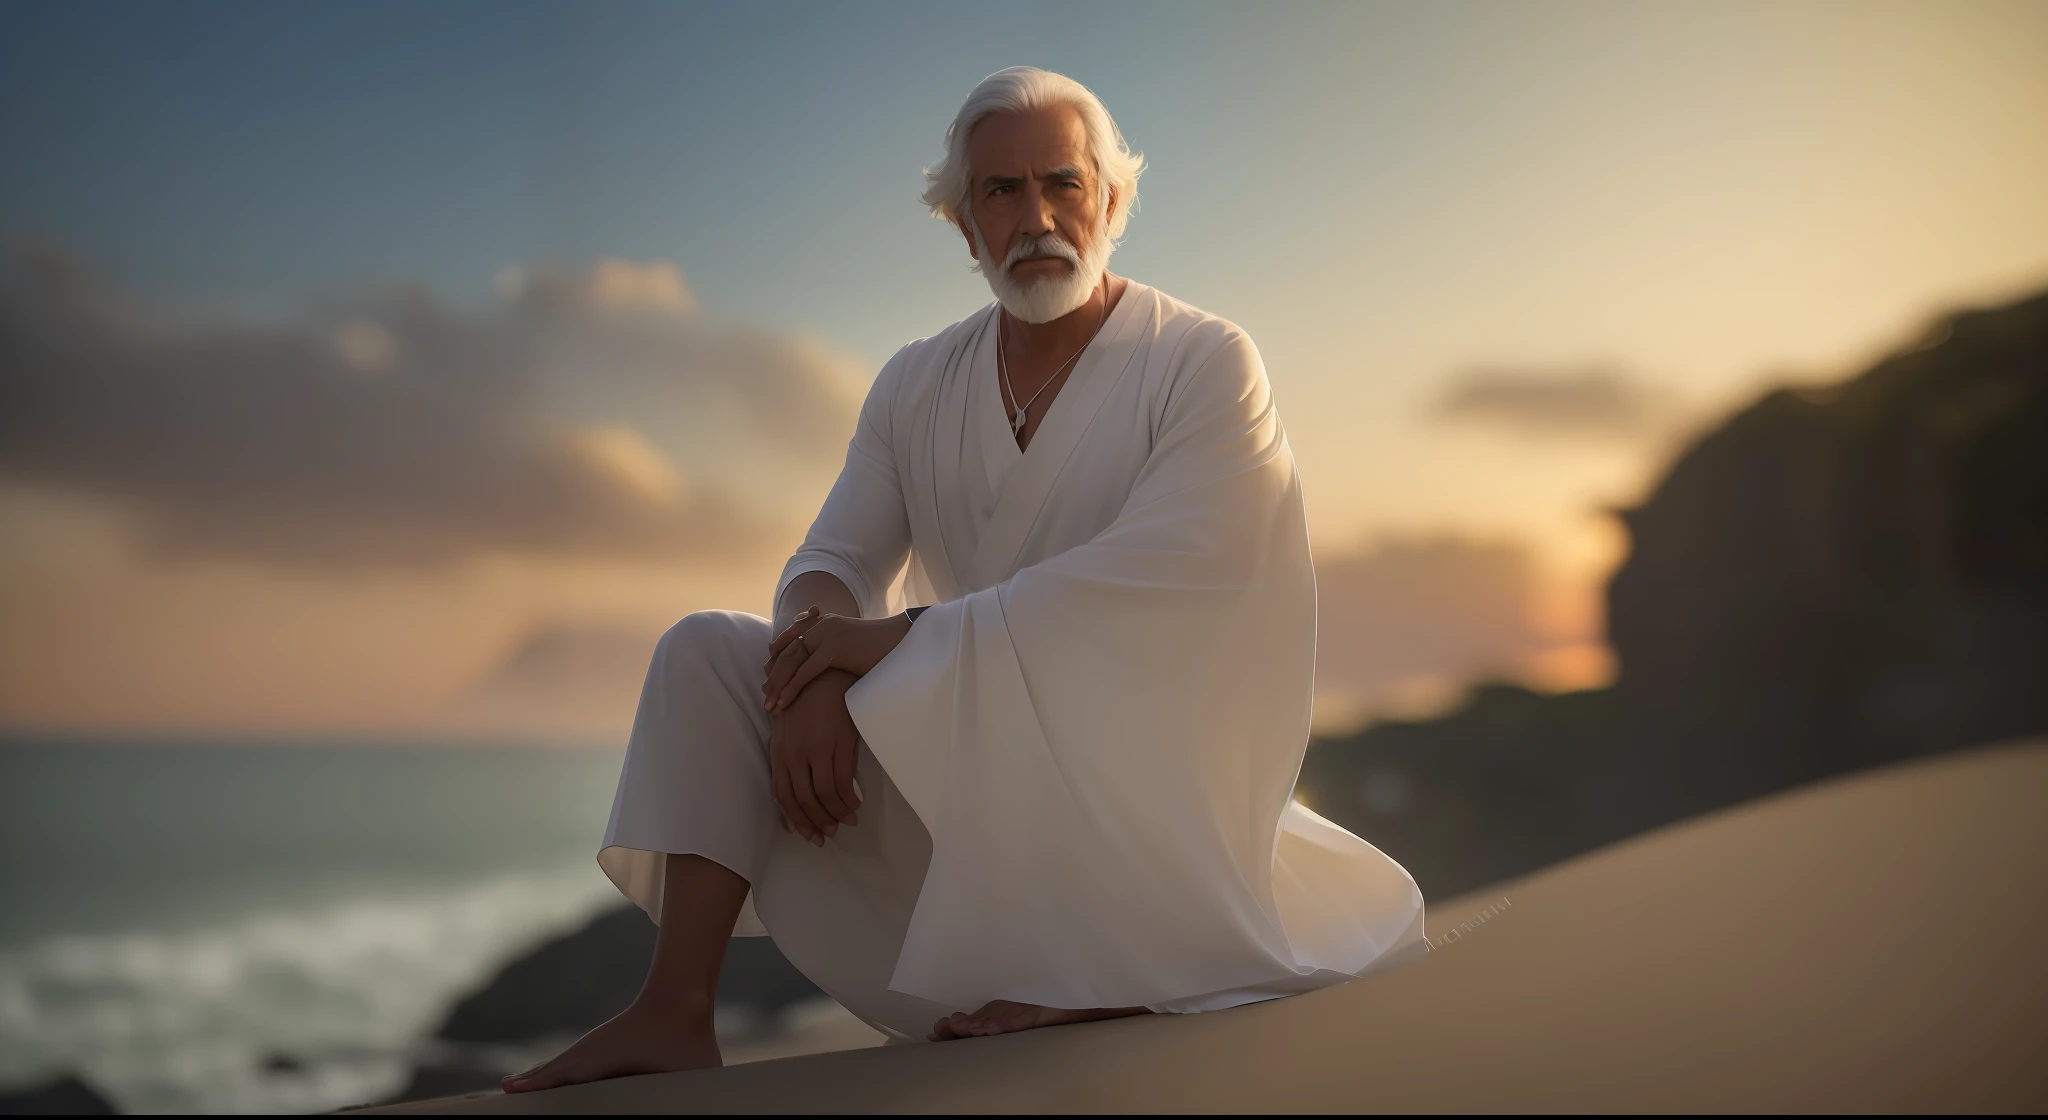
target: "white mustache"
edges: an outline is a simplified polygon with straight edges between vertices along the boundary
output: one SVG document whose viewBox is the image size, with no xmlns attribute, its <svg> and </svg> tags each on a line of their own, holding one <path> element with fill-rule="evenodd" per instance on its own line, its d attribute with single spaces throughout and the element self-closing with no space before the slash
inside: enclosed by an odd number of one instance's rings
<svg viewBox="0 0 2048 1120">
<path fill-rule="evenodd" d="M 1056 257 L 1065 260 L 1076 269 L 1082 268 L 1083 263 L 1080 253 L 1074 246 L 1056 232 L 1050 232 L 1046 234 L 1024 238 L 1014 243 L 1002 267 L 1005 274 L 1009 273 L 1017 263 L 1032 257 Z"/>
</svg>

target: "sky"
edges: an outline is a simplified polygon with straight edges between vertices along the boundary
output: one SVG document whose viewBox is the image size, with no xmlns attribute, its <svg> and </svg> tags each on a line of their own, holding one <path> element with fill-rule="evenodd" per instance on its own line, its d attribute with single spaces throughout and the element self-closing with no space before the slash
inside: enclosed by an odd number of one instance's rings
<svg viewBox="0 0 2048 1120">
<path fill-rule="evenodd" d="M 1775 383 L 1836 380 L 1916 336 L 1941 311 L 2010 299 L 2048 282 L 2048 3 L 1348 3 L 1342 4 L 30 3 L 0 2 L 0 311 L 7 325 L 0 452 L 0 728 L 406 734 L 618 725 L 655 632 L 690 609 L 759 610 L 832 479 L 861 393 L 888 355 L 988 302 L 959 237 L 916 202 L 948 119 L 980 77 L 1016 63 L 1067 72 L 1098 93 L 1147 164 L 1130 230 L 1110 267 L 1244 326 L 1261 350 L 1301 469 L 1324 602 L 1317 699 L 1325 724 L 1425 708 L 1488 675 L 1559 689 L 1604 680 L 1597 592 L 1626 545 L 1607 510 L 1637 501 L 1687 439 Z"/>
</svg>

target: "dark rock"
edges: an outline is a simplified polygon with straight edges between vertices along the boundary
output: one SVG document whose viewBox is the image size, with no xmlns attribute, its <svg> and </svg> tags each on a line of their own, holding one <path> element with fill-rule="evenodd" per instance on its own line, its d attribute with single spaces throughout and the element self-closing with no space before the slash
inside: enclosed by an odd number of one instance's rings
<svg viewBox="0 0 2048 1120">
<path fill-rule="evenodd" d="M 2048 294 L 2003 308 L 1955 315 L 1917 346 L 1828 391 L 1773 391 L 1686 450 L 1644 504 L 1623 514 L 1633 548 L 1608 588 L 1610 638 L 1621 672 L 1610 689 L 1544 698 L 1513 687 L 1480 688 L 1459 711 L 1435 721 L 1384 724 L 1313 746 L 1304 765 L 1300 793 L 1311 807 L 1362 835 L 1408 867 L 1429 897 L 1444 898 L 1529 871 L 1663 823 L 1851 770 L 2048 730 L 2048 365 Z"/>
<path fill-rule="evenodd" d="M 435 1034 L 441 1040 L 468 1043 L 520 1043 L 548 1035 L 577 1034 L 594 1027 L 626 1007 L 638 991 L 653 950 L 656 927 L 639 908 L 626 905 L 601 915 L 579 930 L 553 940 L 506 965 L 486 987 L 458 1003 Z M 733 938 L 720 973 L 717 998 L 723 1006 L 747 1005 L 773 1016 L 795 1002 L 822 994 L 763 937 Z"/>
<path fill-rule="evenodd" d="M 2048 727 L 2048 432 L 2048 294 L 2001 309 L 1954 315 L 1922 344 L 1829 391 L 1771 393 L 1690 449 L 1647 502 L 1624 515 L 1634 546 L 1608 591 L 1610 639 L 1620 662 L 1618 731 L 1651 758 L 1676 809 L 1697 812 L 1863 767 L 2021 735 Z"/>
<path fill-rule="evenodd" d="M 456 1004 L 434 1035 L 441 1042 L 474 1045 L 519 1044 L 550 1036 L 576 1036 L 622 1011 L 638 992 L 653 950 L 656 927 L 638 907 L 623 905 L 598 916 L 578 930 L 549 941 L 504 966 L 486 986 Z M 778 1015 L 791 1004 L 823 994 L 763 936 L 731 940 L 720 974 L 717 995 L 720 1006 L 749 1006 L 768 1016 Z M 501 1076 L 516 1071 L 488 1066 L 486 1057 L 462 1045 L 456 1054 L 417 1065 L 407 1085 L 383 1103 L 394 1103 L 498 1089 Z"/>
<path fill-rule="evenodd" d="M 1544 697 L 1514 685 L 1490 685 L 1477 688 L 1459 711 L 1437 720 L 1381 723 L 1345 739 L 1317 742 L 1304 759 L 1298 794 L 1312 809 L 1360 835 L 1403 864 L 1429 898 L 1446 898 L 1564 859 L 1644 828 L 1647 823 L 1590 776 L 1616 770 L 1617 743 L 1611 733 L 1614 697 L 1607 689 Z"/>
<path fill-rule="evenodd" d="M 584 1031 L 623 1009 L 637 991 L 652 951 L 656 928 L 638 909 L 628 906 L 605 913 L 578 930 L 548 942 L 503 967 L 485 987 L 458 1003 L 435 1033 L 436 1038 L 459 1042 L 518 1043 L 546 1035 Z"/>
<path fill-rule="evenodd" d="M 114 1104 L 81 1079 L 73 1075 L 67 1075 L 36 1087 L 24 1090 L 0 1092 L 0 1115 L 113 1115 L 119 1112 Z"/>
</svg>

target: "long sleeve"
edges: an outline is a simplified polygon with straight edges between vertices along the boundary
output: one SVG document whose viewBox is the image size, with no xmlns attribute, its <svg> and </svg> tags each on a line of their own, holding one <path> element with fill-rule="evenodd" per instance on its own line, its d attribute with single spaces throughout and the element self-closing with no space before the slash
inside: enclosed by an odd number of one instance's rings
<svg viewBox="0 0 2048 1120">
<path fill-rule="evenodd" d="M 962 1007 L 997 998 L 1068 1007 L 1152 1005 L 1228 989 L 1282 983 L 1325 969 L 1356 972 L 1409 929 L 1420 898 L 1402 870 L 1358 839 L 1333 829 L 1369 884 L 1372 912 L 1345 917 L 1362 933 L 1330 950 L 1289 939 L 1290 903 L 1273 884 L 1284 819 L 1304 837 L 1313 831 L 1289 799 L 1309 730 L 1315 635 L 1315 591 L 1299 479 L 1256 348 L 1233 327 L 1205 357 L 1192 358 L 1170 389 L 1151 452 L 1116 520 L 1091 540 L 923 613 L 904 641 L 848 692 L 849 708 L 864 737 L 933 835 L 933 858 L 891 987 Z"/>
<path fill-rule="evenodd" d="M 774 610 L 791 580 L 805 571 L 823 571 L 838 577 L 854 595 L 864 618 L 887 614 L 888 591 L 910 552 L 911 534 L 893 440 L 895 393 L 905 354 L 901 351 L 882 368 L 864 399 L 842 469 L 799 549 L 786 562 L 769 603 Z"/>
<path fill-rule="evenodd" d="M 951 705 L 953 697 L 922 695 L 947 690 L 946 679 L 973 650 L 962 633 L 982 620 L 1002 628 L 1030 684 L 1052 683 L 1055 670 L 1077 669 L 1134 699 L 1111 719 L 1144 723 L 1183 709 L 1189 664 L 1235 656 L 1223 640 L 1233 625 L 1258 616 L 1287 629 L 1285 646 L 1261 651 L 1262 660 L 1298 662 L 1313 655 L 1313 585 L 1295 467 L 1272 407 L 1262 365 L 1248 339 L 1238 334 L 1182 382 L 1169 404 L 1155 445 L 1117 519 L 1085 544 L 1019 570 L 1002 582 L 932 606 L 904 641 L 856 689 L 880 728 L 899 700 L 923 710 Z M 1306 676 L 1291 689 L 1305 731 L 1310 687 Z M 897 775 L 915 801 L 918 775 Z M 1062 722 L 1061 713 L 1042 703 L 1038 715 Z"/>
</svg>

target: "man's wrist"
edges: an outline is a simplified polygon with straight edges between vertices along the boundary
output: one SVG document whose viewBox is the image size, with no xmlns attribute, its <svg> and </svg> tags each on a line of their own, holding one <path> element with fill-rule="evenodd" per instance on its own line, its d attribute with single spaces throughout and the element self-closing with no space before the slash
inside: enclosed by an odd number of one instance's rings
<svg viewBox="0 0 2048 1120">
<path fill-rule="evenodd" d="M 832 698 L 833 702 L 843 706 L 846 694 L 860 678 L 846 670 L 835 667 L 823 671 L 805 685 L 791 703 L 790 708 L 777 710 L 774 714 L 778 718 L 799 707 L 803 707 L 816 702 L 819 695 Z"/>
</svg>

